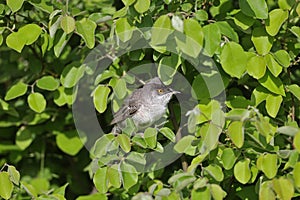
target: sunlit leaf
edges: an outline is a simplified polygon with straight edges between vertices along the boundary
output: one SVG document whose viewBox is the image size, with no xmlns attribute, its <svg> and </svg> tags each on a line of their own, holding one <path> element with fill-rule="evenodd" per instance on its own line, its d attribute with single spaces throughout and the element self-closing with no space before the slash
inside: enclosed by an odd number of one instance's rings
<svg viewBox="0 0 300 200">
<path fill-rule="evenodd" d="M 265 55 L 269 53 L 272 47 L 273 43 L 273 38 L 267 34 L 267 32 L 263 29 L 265 28 L 259 27 L 255 27 L 252 34 L 251 40 L 253 43 L 257 52 L 262 55 Z"/>
<path fill-rule="evenodd" d="M 15 12 L 17 11 L 22 7 L 24 0 L 6 0 L 8 7 L 13 11 L 11 12 Z"/>
<path fill-rule="evenodd" d="M 41 89 L 52 91 L 56 90 L 59 86 L 59 80 L 54 78 L 53 76 L 43 76 L 43 77 L 37 80 L 37 86 Z"/>
<path fill-rule="evenodd" d="M 149 9 L 151 1 L 150 3 L 150 0 L 136 0 L 136 3 L 134 5 L 135 10 L 139 13 L 143 13 L 147 11 Z"/>
<path fill-rule="evenodd" d="M 264 19 L 268 18 L 268 10 L 267 3 L 263 0 L 239 0 L 239 4 L 242 12 L 247 15 L 253 17 L 260 19 Z"/>
<path fill-rule="evenodd" d="M 106 109 L 107 108 L 107 104 L 108 96 L 110 92 L 110 88 L 106 86 L 102 85 L 98 85 L 93 94 L 93 100 L 95 107 L 99 113 L 103 113 Z"/>
<path fill-rule="evenodd" d="M 282 96 L 278 95 L 271 95 L 271 94 L 267 96 L 266 101 L 266 109 L 269 115 L 274 118 L 276 117 L 279 110 L 281 106 L 281 104 L 283 100 Z"/>
<path fill-rule="evenodd" d="M 85 18 L 84 18 L 81 20 L 76 22 L 75 24 L 77 33 L 82 37 L 86 44 L 89 49 L 91 49 L 94 47 L 95 43 L 95 30 L 97 26 L 95 22 L 89 19 Z"/>
<path fill-rule="evenodd" d="M 104 168 L 98 168 L 95 174 L 94 173 L 93 182 L 98 192 L 102 194 L 106 193 L 108 189 L 108 185 L 107 172 L 107 167 L 102 167 Z"/>
<path fill-rule="evenodd" d="M 46 107 L 47 102 L 43 95 L 41 93 L 35 92 L 36 93 L 32 93 L 28 96 L 27 101 L 30 108 L 34 111 L 38 113 L 40 113 L 44 111 Z"/>
<path fill-rule="evenodd" d="M 126 153 L 130 152 L 131 148 L 130 139 L 126 134 L 119 134 L 116 139 L 121 147 Z"/>
<path fill-rule="evenodd" d="M 121 165 L 122 177 L 122 181 L 124 189 L 128 190 L 129 189 L 137 183 L 138 179 L 138 174 L 134 166 L 131 165 L 124 162 L 122 162 Z"/>
<path fill-rule="evenodd" d="M 273 179 L 272 184 L 273 182 L 273 188 L 276 193 L 280 199 L 285 200 L 287 200 L 292 199 L 292 198 L 294 194 L 294 189 L 293 185 L 291 181 L 283 177 L 279 177 L 278 179 Z"/>
<path fill-rule="evenodd" d="M 275 36 L 278 32 L 282 24 L 287 20 L 288 16 L 288 11 L 285 11 L 281 9 L 273 9 L 269 14 L 269 18 L 266 22 L 266 30 L 271 36 Z"/>
<path fill-rule="evenodd" d="M 24 83 L 22 82 L 18 82 L 18 83 L 12 86 L 7 92 L 4 99 L 7 101 L 18 97 L 24 95 L 27 91 L 28 86 Z"/>
<path fill-rule="evenodd" d="M 228 42 L 230 43 L 226 43 L 222 51 L 220 59 L 221 59 L 222 69 L 223 67 L 224 71 L 233 77 L 235 77 L 239 78 L 242 76 L 246 69 L 247 63 L 247 56 L 244 51 L 242 47 L 238 44 L 234 42 Z"/>
<path fill-rule="evenodd" d="M 0 184 L 1 182 L 0 191 L 0 196 L 5 199 L 10 199 L 11 196 L 13 191 L 13 184 L 10 179 L 9 177 L 9 173 L 8 172 L 4 172 L 0 171 Z"/>
<path fill-rule="evenodd" d="M 244 131 L 243 122 L 241 121 L 235 121 L 231 123 L 230 124 L 228 127 L 228 134 L 233 143 L 239 148 L 241 148 L 243 146 L 244 142 Z"/>
<path fill-rule="evenodd" d="M 249 181 L 251 177 L 251 173 L 249 165 L 250 163 L 250 159 L 246 158 L 246 159 L 240 161 L 235 164 L 234 169 L 234 175 L 235 177 L 240 183 L 245 184 Z"/>
<path fill-rule="evenodd" d="M 75 21 L 73 17 L 69 16 L 63 16 L 60 22 L 60 25 L 63 30 L 68 34 L 74 31 L 75 29 Z"/>
</svg>

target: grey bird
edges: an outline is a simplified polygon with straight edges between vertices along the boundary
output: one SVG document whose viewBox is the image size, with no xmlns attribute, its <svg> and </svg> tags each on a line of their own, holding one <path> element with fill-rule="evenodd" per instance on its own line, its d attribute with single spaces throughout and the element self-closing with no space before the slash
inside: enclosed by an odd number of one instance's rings
<svg viewBox="0 0 300 200">
<path fill-rule="evenodd" d="M 157 76 L 149 81 L 141 88 L 134 90 L 132 94 L 125 99 L 123 104 L 121 108 L 116 112 L 112 121 L 111 120 L 111 125 L 115 125 L 112 131 L 114 133 L 120 133 L 126 126 L 126 119 L 131 118 L 137 130 L 141 130 L 146 128 L 150 126 L 162 117 L 166 111 L 168 102 L 169 102 L 173 94 L 180 93 L 163 84 L 161 80 Z"/>
</svg>

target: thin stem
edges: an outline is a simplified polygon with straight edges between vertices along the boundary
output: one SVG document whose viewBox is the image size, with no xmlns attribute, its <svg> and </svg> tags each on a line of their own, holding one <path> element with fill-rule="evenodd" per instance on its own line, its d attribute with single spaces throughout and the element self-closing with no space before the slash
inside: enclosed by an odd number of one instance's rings
<svg viewBox="0 0 300 200">
<path fill-rule="evenodd" d="M 1 173 L 4 169 L 4 168 L 9 166 L 6 162 L 0 170 Z"/>
<path fill-rule="evenodd" d="M 173 106 L 171 105 L 169 105 L 170 117 L 170 119 L 174 127 L 176 134 L 176 141 L 178 141 L 182 138 L 181 129 L 178 125 L 176 118 L 176 117 Z M 183 171 L 186 172 L 188 168 L 188 164 L 186 160 L 186 158 L 184 154 L 182 154 L 182 156 L 180 158 Z"/>
</svg>

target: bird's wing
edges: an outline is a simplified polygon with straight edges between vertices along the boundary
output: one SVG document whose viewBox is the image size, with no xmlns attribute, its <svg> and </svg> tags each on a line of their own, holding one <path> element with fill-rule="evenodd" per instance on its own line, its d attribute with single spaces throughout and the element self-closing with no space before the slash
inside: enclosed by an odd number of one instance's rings
<svg viewBox="0 0 300 200">
<path fill-rule="evenodd" d="M 140 104 L 136 102 L 135 103 L 131 102 L 129 102 L 129 105 L 125 105 L 115 113 L 114 118 L 111 122 L 110 124 L 112 125 L 120 122 L 125 120 L 126 118 L 130 117 L 135 113 L 137 112 L 140 107 Z"/>
</svg>

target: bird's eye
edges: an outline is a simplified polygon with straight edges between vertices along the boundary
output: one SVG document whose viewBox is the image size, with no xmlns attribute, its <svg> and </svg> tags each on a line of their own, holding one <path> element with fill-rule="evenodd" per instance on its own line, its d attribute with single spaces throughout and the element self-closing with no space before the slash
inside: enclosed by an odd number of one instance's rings
<svg viewBox="0 0 300 200">
<path fill-rule="evenodd" d="M 163 89 L 157 89 L 157 91 L 160 95 L 161 94 L 163 93 Z"/>
</svg>

